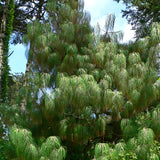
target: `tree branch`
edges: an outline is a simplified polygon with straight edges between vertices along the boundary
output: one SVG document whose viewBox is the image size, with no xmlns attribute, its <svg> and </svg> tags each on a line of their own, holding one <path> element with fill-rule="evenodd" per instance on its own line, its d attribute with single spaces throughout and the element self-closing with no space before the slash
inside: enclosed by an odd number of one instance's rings
<svg viewBox="0 0 160 160">
<path fill-rule="evenodd" d="M 7 56 L 9 57 L 15 52 L 13 51 Z"/>
</svg>

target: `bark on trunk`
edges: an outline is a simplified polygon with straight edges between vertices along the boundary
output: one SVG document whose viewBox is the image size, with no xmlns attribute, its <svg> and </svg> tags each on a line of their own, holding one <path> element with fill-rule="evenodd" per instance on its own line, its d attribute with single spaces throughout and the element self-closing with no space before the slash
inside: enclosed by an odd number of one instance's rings
<svg viewBox="0 0 160 160">
<path fill-rule="evenodd" d="M 24 86 L 26 91 L 25 95 L 22 100 L 21 103 L 21 113 L 25 113 L 26 112 L 27 98 L 29 83 L 28 84 L 29 80 L 29 73 L 31 69 L 31 61 L 29 56 L 28 59 L 26 66 L 25 76 L 24 81 L 24 85 L 22 86 Z"/>
<path fill-rule="evenodd" d="M 0 27 L 0 96 L 1 94 L 2 85 L 1 87 L 2 74 L 3 60 L 3 47 L 4 49 L 3 44 L 3 39 L 5 35 L 6 23 L 6 15 L 8 7 L 9 0 L 8 2 L 7 0 L 6 4 L 3 9 L 3 15 L 0 20 L 0 24 L 1 22 Z M 1 95 L 0 97 L 2 98 Z"/>
<path fill-rule="evenodd" d="M 0 36 L 1 36 L 0 39 L 0 91 L 1 89 L 1 81 L 2 69 L 2 65 L 3 51 L 3 44 L 2 33 Z"/>
</svg>

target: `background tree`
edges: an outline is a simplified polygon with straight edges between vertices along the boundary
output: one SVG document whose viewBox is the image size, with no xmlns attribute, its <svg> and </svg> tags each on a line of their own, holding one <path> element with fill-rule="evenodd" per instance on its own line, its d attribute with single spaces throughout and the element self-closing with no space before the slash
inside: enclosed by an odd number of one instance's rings
<svg viewBox="0 0 160 160">
<path fill-rule="evenodd" d="M 8 46 L 10 38 L 10 34 L 13 33 L 12 36 L 12 40 L 14 44 L 23 42 L 22 41 L 22 35 L 26 32 L 26 28 L 27 24 L 29 21 L 33 21 L 35 17 L 40 20 L 44 20 L 44 8 L 46 1 L 34 1 L 17 1 L 9 0 L 11 1 L 2 0 L 0 3 L 0 18 L 1 26 L 1 30 L 0 34 L 1 38 L 0 61 L 0 84 L 1 82 L 0 91 L 0 97 L 2 101 L 2 102 L 6 102 L 11 105 L 12 104 L 16 105 L 15 104 L 17 100 L 17 95 L 16 91 L 19 92 L 19 86 L 20 88 L 22 84 L 22 82 L 19 78 L 15 80 L 15 76 L 9 76 L 8 56 L 10 56 L 8 53 Z M 3 131 L 2 133 L 3 137 L 6 137 L 6 130 L 3 129 L 4 123 L 7 130 L 8 133 L 8 128 L 11 124 L 12 120 L 10 121 L 7 117 L 7 116 L 11 117 L 12 113 L 11 109 L 10 111 L 10 106 L 2 105 L 1 103 L 0 107 L 1 113 L 2 113 L 0 119 L 1 125 L 2 123 L 1 128 Z M 11 150 L 5 146 L 3 148 L 7 149 L 3 152 L 5 156 L 9 154 L 5 153 Z M 13 15 L 15 16 L 14 21 L 13 23 Z M 4 144 L 2 139 L 2 141 L 2 147 Z M 8 139 L 5 143 L 9 143 Z M 8 84 L 10 88 L 8 91 L 8 86 Z M 14 89 L 12 88 L 16 89 L 18 90 L 12 90 Z"/>
<path fill-rule="evenodd" d="M 2 16 L 0 20 L 1 24 L 0 33 L 0 47 L 1 45 L 0 54 L 0 88 L 1 100 L 2 102 L 6 102 L 7 98 L 8 88 L 8 80 L 9 72 L 8 59 L 9 41 L 12 30 L 12 28 L 14 16 L 13 17 L 14 11 L 14 2 L 13 0 L 10 0 L 1 2 L 2 4 L 0 14 L 1 12 Z"/>
<path fill-rule="evenodd" d="M 136 32 L 136 38 L 142 38 L 148 35 L 150 35 L 151 27 L 152 23 L 155 22 L 160 22 L 160 15 L 159 11 L 160 9 L 159 0 L 124 0 L 122 1 L 126 6 L 126 10 L 122 10 L 123 14 L 123 17 L 126 17 L 128 21 L 132 26 L 132 27 Z M 120 0 L 116 0 L 114 1 L 120 2 Z"/>
<path fill-rule="evenodd" d="M 12 37 L 12 43 L 16 44 L 18 43 L 22 43 L 22 38 L 25 33 L 26 35 L 27 29 L 27 24 L 35 20 L 39 20 L 44 22 L 45 20 L 45 6 L 47 2 L 47 0 L 39 0 L 35 2 L 34 0 L 22 0 L 24 1 L 15 0 L 15 9 L 13 26 Z"/>
<path fill-rule="evenodd" d="M 116 19 L 115 15 L 111 14 L 107 15 L 107 16 L 105 20 L 105 23 L 104 30 L 101 28 L 99 24 L 97 24 L 96 29 L 96 35 L 97 33 L 100 39 L 100 41 L 106 42 L 110 42 L 112 41 L 116 43 L 117 43 L 121 40 L 123 39 L 123 35 L 122 31 L 114 31 L 115 19 Z"/>
<path fill-rule="evenodd" d="M 9 90 L 8 93 L 8 101 L 9 105 L 13 105 L 17 103 L 17 98 L 19 94 L 20 89 L 23 85 L 24 81 L 24 74 L 22 73 L 19 73 L 15 74 L 10 74 L 8 81 Z"/>
<path fill-rule="evenodd" d="M 8 56 L 8 50 L 10 35 L 12 31 L 13 18 L 14 10 L 14 1 L 12 0 L 2 0 L 0 3 L 0 110 L 6 105 L 1 103 L 6 103 L 8 100 L 8 84 L 9 75 Z M 7 150 L 7 142 L 9 142 L 5 139 L 6 135 L 7 126 L 4 125 L 4 118 L 3 120 L 4 114 L 6 112 L 1 112 L 0 115 L 0 154 L 2 159 L 7 159 L 6 153 L 5 150 Z"/>
<path fill-rule="evenodd" d="M 12 38 L 14 44 L 18 43 L 22 43 L 22 38 L 25 33 L 26 35 L 27 29 L 27 25 L 28 23 L 36 20 L 44 23 L 45 21 L 45 13 L 46 15 L 45 7 L 47 0 L 43 0 L 37 1 L 36 2 L 33 0 L 27 0 L 23 1 L 15 1 L 15 18 L 13 23 L 13 27 Z M 26 52 L 28 54 L 27 57 L 27 61 L 26 68 L 23 85 L 26 86 L 27 86 L 29 82 L 28 81 L 28 72 L 30 72 L 31 66 L 31 59 L 30 54 Z M 21 109 L 23 113 L 25 111 L 26 99 L 26 98 L 25 95 L 21 103 Z"/>
</svg>

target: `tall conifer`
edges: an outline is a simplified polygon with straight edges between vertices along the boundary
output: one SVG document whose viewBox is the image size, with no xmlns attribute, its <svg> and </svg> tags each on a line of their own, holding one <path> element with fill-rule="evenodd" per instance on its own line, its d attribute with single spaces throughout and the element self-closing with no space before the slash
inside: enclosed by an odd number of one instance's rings
<svg viewBox="0 0 160 160">
<path fill-rule="evenodd" d="M 47 8 L 48 23 L 43 24 L 37 21 L 27 26 L 27 34 L 24 38 L 25 42 L 29 42 L 31 46 L 29 54 L 31 57 L 31 72 L 28 76 L 28 86 L 24 86 L 20 91 L 18 100 L 19 104 L 26 95 L 25 114 L 20 114 L 20 106 L 14 106 L 15 114 L 13 121 L 17 124 L 11 130 L 11 140 L 15 146 L 18 158 L 23 159 L 51 159 L 55 156 L 61 159 L 93 159 L 93 148 L 98 141 L 102 143 L 96 145 L 95 150 L 95 159 L 106 158 L 106 155 L 111 154 L 111 160 L 117 156 L 119 151 L 125 154 L 124 146 L 131 147 L 133 152 L 140 158 L 139 153 L 145 154 L 152 146 L 154 134 L 152 128 L 143 124 L 137 127 L 140 121 L 137 114 L 141 114 L 151 109 L 153 102 L 158 101 L 160 97 L 160 88 L 157 82 L 157 75 L 156 68 L 154 64 L 157 51 L 157 45 L 150 48 L 150 55 L 145 63 L 141 59 L 141 55 L 137 52 L 129 53 L 128 57 L 119 49 L 117 44 L 113 42 L 101 42 L 96 43 L 94 40 L 94 35 L 89 24 L 90 17 L 87 13 L 83 11 L 83 1 L 71 0 L 57 1 L 49 0 Z M 141 41 L 145 44 L 142 48 L 144 48 L 152 43 L 159 43 L 160 25 L 154 24 L 152 31 L 152 35 Z M 128 143 L 117 143 L 114 149 L 101 142 L 116 142 L 122 138 Z M 158 119 L 158 109 L 154 110 L 152 119 L 154 123 Z M 134 149 L 135 144 L 138 146 L 136 152 Z M 60 144 L 60 140 L 56 137 L 60 137 L 62 146 Z M 124 135 L 132 135 L 130 138 Z"/>
</svg>

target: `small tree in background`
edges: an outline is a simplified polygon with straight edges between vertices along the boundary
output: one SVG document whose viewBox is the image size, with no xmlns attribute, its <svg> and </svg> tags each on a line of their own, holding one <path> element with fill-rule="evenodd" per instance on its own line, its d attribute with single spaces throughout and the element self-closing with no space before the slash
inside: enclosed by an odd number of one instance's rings
<svg viewBox="0 0 160 160">
<path fill-rule="evenodd" d="M 123 10 L 122 9 L 123 17 L 125 17 L 132 26 L 132 29 L 134 29 L 136 33 L 136 38 L 138 39 L 143 38 L 146 36 L 152 35 L 151 34 L 151 29 L 152 23 L 159 23 L 160 21 L 160 14 L 159 12 L 160 8 L 159 1 L 157 0 L 145 0 L 147 1 L 141 0 L 123 0 L 122 1 L 126 6 L 126 8 L 127 9 Z M 120 0 L 113 0 L 119 2 L 122 0 Z"/>
<path fill-rule="evenodd" d="M 120 43 L 118 42 L 123 39 L 123 35 L 122 31 L 114 31 L 114 27 L 116 18 L 115 15 L 111 14 L 110 14 L 106 16 L 104 28 L 103 30 L 100 26 L 101 25 L 97 23 L 96 29 L 96 33 L 97 33 L 100 39 L 100 41 L 107 42 L 111 42 L 111 41 L 116 43 Z"/>
</svg>

